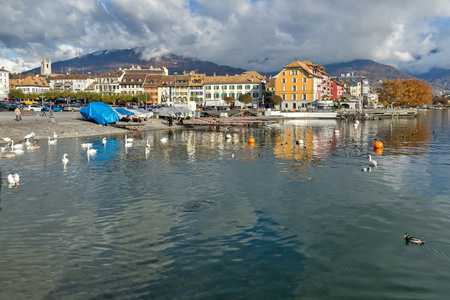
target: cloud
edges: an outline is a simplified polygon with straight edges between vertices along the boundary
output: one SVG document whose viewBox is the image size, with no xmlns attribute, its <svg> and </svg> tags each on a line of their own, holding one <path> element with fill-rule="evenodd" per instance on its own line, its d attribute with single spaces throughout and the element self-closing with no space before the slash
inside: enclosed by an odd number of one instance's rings
<svg viewBox="0 0 450 300">
<path fill-rule="evenodd" d="M 42 0 L 37 6 L 33 0 L 14 1 L 5 0 L 0 13 L 3 25 L 0 29 L 0 62 L 12 72 L 18 72 L 39 66 L 42 58 L 50 59 L 54 62 L 104 49 L 128 49 L 136 47 L 148 48 L 143 52 L 144 58 L 170 53 L 262 72 L 278 71 L 295 59 L 306 59 L 324 65 L 330 63 L 350 61 L 356 59 L 371 59 L 413 72 L 425 72 L 435 66 L 450 68 L 449 47 L 450 8 L 445 0 L 422 1 L 418 0 L 380 1 L 335 0 L 325 1 L 303 0 L 263 0 L 259 1 L 243 0 L 212 1 L 208 0 L 152 0 L 142 1 L 120 0 Z"/>
</svg>

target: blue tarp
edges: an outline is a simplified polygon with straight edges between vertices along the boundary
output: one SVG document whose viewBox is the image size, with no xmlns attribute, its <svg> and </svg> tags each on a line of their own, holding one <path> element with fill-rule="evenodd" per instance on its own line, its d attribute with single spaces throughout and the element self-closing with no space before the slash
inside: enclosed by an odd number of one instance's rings
<svg viewBox="0 0 450 300">
<path fill-rule="evenodd" d="M 135 115 L 134 113 L 123 108 L 115 108 L 115 111 L 122 115 Z"/>
<path fill-rule="evenodd" d="M 91 120 L 99 124 L 106 125 L 111 124 L 117 122 L 120 118 L 118 114 L 111 108 L 106 104 L 102 102 L 94 102 L 85 107 L 80 110 L 80 112 L 85 120 Z"/>
</svg>

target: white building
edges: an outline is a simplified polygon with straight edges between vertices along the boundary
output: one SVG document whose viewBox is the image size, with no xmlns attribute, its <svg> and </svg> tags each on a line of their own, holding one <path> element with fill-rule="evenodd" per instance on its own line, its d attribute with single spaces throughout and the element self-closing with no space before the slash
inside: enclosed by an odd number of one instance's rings
<svg viewBox="0 0 450 300">
<path fill-rule="evenodd" d="M 9 91 L 9 71 L 8 71 L 2 67 L 0 69 L 0 99 L 4 99 L 7 98 Z"/>
<path fill-rule="evenodd" d="M 53 90 L 65 91 L 76 92 L 85 91 L 95 80 L 93 76 L 87 75 L 81 75 L 76 74 L 72 75 L 56 75 L 49 77 L 50 87 Z"/>
</svg>

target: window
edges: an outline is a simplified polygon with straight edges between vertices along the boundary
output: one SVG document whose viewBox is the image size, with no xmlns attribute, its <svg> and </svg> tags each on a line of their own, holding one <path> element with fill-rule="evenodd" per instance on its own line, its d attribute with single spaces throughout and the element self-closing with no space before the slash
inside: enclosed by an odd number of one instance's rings
<svg viewBox="0 0 450 300">
<path fill-rule="evenodd" d="M 286 79 L 282 78 L 284 79 L 281 79 L 281 83 L 286 83 Z"/>
<path fill-rule="evenodd" d="M 306 85 L 302 85 L 302 91 L 306 91 L 306 87 L 308 87 Z"/>
<path fill-rule="evenodd" d="M 307 94 L 302 94 L 302 100 L 307 100 Z"/>
<path fill-rule="evenodd" d="M 237 88 L 238 89 L 242 89 L 242 85 L 238 85 Z"/>
<path fill-rule="evenodd" d="M 302 78 L 302 82 L 306 83 L 307 82 L 307 78 Z"/>
<path fill-rule="evenodd" d="M 282 91 L 285 91 L 286 90 L 284 85 L 283 87 L 282 85 Z"/>
<path fill-rule="evenodd" d="M 282 72 L 282 75 L 285 76 L 286 74 L 286 72 Z"/>
<path fill-rule="evenodd" d="M 297 83 L 297 78 L 292 78 L 291 81 L 293 83 Z"/>
<path fill-rule="evenodd" d="M 291 100 L 296 100 L 297 99 L 296 94 L 291 94 Z"/>
<path fill-rule="evenodd" d="M 250 85 L 245 85 L 245 89 L 250 89 Z"/>
<path fill-rule="evenodd" d="M 284 94 L 281 95 L 282 100 L 286 100 L 286 95 Z"/>
<path fill-rule="evenodd" d="M 291 91 L 297 91 L 297 86 L 291 86 Z"/>
<path fill-rule="evenodd" d="M 224 84 L 223 89 L 225 89 L 226 91 L 227 87 L 226 84 L 225 86 Z"/>
<path fill-rule="evenodd" d="M 214 89 L 217 90 L 219 89 L 219 86 L 214 86 Z"/>
<path fill-rule="evenodd" d="M 235 89 L 235 86 L 234 85 L 230 85 L 229 89 L 230 88 L 231 89 Z"/>
</svg>

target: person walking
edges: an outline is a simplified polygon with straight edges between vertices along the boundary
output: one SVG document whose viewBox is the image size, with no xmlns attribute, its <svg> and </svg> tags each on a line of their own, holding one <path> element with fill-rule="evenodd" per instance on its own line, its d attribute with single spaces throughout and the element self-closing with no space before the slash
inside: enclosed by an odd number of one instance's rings
<svg viewBox="0 0 450 300">
<path fill-rule="evenodd" d="M 16 121 L 20 121 L 22 120 L 21 115 L 21 111 L 18 106 L 17 106 L 15 110 L 14 111 L 16 117 Z"/>
<path fill-rule="evenodd" d="M 46 116 L 46 112 L 45 107 L 42 107 L 41 112 L 41 116 L 43 116 L 41 117 Z"/>
</svg>

